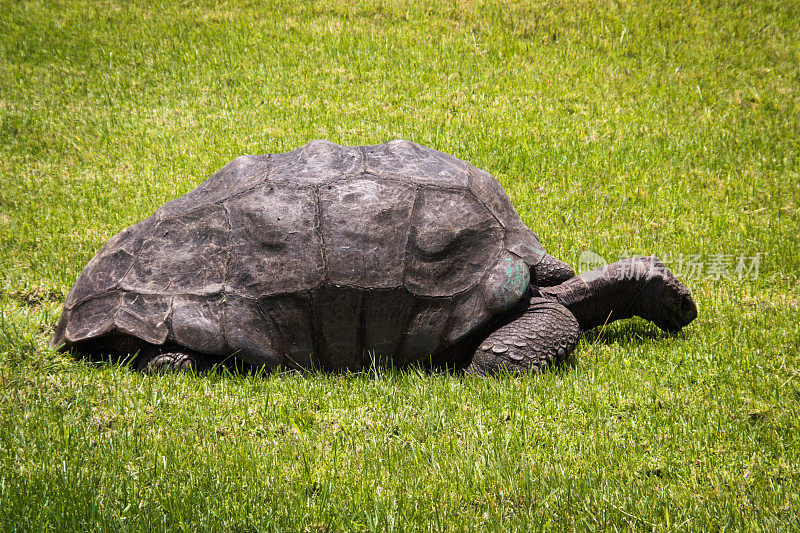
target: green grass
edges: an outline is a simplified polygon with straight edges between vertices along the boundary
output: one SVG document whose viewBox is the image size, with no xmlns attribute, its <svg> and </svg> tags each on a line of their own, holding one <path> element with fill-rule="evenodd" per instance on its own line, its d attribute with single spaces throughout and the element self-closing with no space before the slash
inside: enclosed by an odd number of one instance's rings
<svg viewBox="0 0 800 533">
<path fill-rule="evenodd" d="M 800 212 L 800 11 L 794 2 L 660 2 L 653 6 L 630 2 L 337 2 L 102 2 L 0 0 L 0 530 L 465 530 L 469 529 L 800 530 Z M 65 295 L 80 270 L 106 239 L 188 190 L 238 154 L 286 151 L 317 137 L 343 144 L 379 143 L 400 136 L 453 154 L 493 173 L 550 252 L 575 265 L 583 249 L 606 256 L 655 252 L 673 261 L 696 254 L 707 263 L 719 254 L 762 257 L 757 279 L 685 277 L 699 305 L 699 320 L 674 338 L 639 320 L 585 335 L 569 365 L 541 375 L 479 379 L 386 370 L 348 376 L 311 374 L 147 376 L 116 366 L 91 366 L 55 353 L 46 346 Z"/>
</svg>

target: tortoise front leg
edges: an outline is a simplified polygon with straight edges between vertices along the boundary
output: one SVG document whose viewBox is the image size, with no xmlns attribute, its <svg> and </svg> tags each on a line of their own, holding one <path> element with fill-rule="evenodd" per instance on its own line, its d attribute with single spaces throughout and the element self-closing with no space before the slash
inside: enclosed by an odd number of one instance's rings
<svg viewBox="0 0 800 533">
<path fill-rule="evenodd" d="M 539 287 L 547 287 L 557 285 L 575 277 L 575 273 L 571 267 L 566 263 L 546 253 L 540 262 L 532 268 L 531 277 L 531 285 Z"/>
<path fill-rule="evenodd" d="M 554 301 L 537 297 L 528 299 L 524 298 L 509 314 L 500 327 L 493 331 L 480 345 L 476 350 L 466 372 L 481 375 L 491 375 L 504 368 L 512 371 L 535 372 L 562 361 L 572 352 L 577 344 L 580 331 L 578 323 L 573 314 L 567 308 Z"/>
<path fill-rule="evenodd" d="M 199 372 L 207 370 L 214 364 L 206 355 L 202 356 L 178 349 L 164 350 L 166 351 L 155 350 L 141 354 L 140 355 L 137 362 L 137 370 L 149 373 L 172 372 Z"/>
</svg>

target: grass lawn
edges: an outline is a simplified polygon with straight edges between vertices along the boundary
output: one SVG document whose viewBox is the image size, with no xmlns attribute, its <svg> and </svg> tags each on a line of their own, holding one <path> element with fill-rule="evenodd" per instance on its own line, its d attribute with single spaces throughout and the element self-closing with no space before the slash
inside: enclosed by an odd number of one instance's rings
<svg viewBox="0 0 800 533">
<path fill-rule="evenodd" d="M 800 66 L 800 10 L 795 2 L 578 2 L 425 2 L 421 1 L 211 2 L 0 1 L 0 530 L 490 530 L 573 529 L 688 530 L 800 530 Z M 700 318 L 675 338 L 638 319 L 585 334 L 570 363 L 545 374 L 484 379 L 385 370 L 345 375 L 300 374 L 147 376 L 120 366 L 93 366 L 53 352 L 47 345 L 67 292 L 84 265 L 108 238 L 196 185 L 238 154 L 286 151 L 320 137 L 341 144 L 373 144 L 401 137 L 450 153 L 496 175 L 549 252 L 576 266 L 584 250 L 609 258 L 657 252 L 676 270 L 697 300 Z"/>
</svg>

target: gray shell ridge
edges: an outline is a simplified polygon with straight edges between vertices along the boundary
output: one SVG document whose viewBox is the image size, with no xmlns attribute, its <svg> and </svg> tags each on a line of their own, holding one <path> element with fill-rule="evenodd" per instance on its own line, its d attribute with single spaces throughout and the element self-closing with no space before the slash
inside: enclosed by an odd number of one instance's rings
<svg viewBox="0 0 800 533">
<path fill-rule="evenodd" d="M 360 368 L 375 357 L 386 357 L 398 366 L 424 360 L 452 345 L 517 302 L 529 284 L 528 269 L 541 261 L 544 251 L 534 234 L 522 223 L 501 186 L 491 175 L 447 154 L 408 141 L 398 140 L 372 146 L 349 147 L 318 140 L 287 153 L 238 157 L 192 191 L 162 206 L 153 215 L 112 237 L 87 265 L 68 295 L 52 344 L 67 348 L 112 334 L 127 335 L 153 345 L 175 343 L 196 352 L 221 355 L 233 354 L 252 364 L 289 367 Z"/>
</svg>

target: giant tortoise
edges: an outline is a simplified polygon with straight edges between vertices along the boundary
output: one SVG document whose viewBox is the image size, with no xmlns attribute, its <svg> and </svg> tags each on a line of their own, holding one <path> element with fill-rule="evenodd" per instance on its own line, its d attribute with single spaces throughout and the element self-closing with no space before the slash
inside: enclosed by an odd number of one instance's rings
<svg viewBox="0 0 800 533">
<path fill-rule="evenodd" d="M 162 206 L 153 215 L 112 237 L 86 266 L 69 293 L 52 344 L 87 356 L 131 356 L 140 369 L 199 369 L 228 358 L 270 368 L 360 369 L 377 362 L 402 367 L 417 364 L 489 375 L 503 368 L 513 371 L 537 371 L 562 360 L 575 348 L 580 332 L 617 319 L 640 316 L 669 331 L 677 331 L 696 318 L 696 308 L 688 290 L 655 258 L 631 258 L 579 276 L 565 263 L 547 254 L 535 234 L 521 221 L 504 190 L 490 174 L 450 155 L 401 139 L 374 146 L 350 147 L 319 140 L 287 153 L 238 157 L 189 193 Z"/>
</svg>

